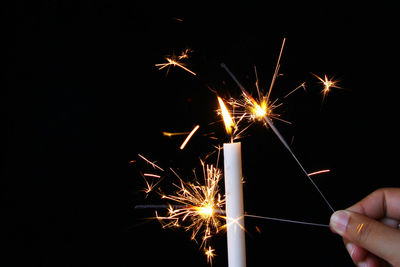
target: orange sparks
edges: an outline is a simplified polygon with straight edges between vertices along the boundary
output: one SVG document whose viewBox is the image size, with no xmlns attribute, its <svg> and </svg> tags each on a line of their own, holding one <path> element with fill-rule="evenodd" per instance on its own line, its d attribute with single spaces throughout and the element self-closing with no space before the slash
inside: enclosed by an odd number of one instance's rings
<svg viewBox="0 0 400 267">
<path fill-rule="evenodd" d="M 157 165 L 153 162 L 152 162 L 140 154 L 137 155 L 144 160 L 146 162 L 151 165 L 154 169 L 158 169 L 162 171 L 164 171 L 164 169 L 163 169 Z"/>
<path fill-rule="evenodd" d="M 147 173 L 143 173 L 144 176 L 148 177 L 161 178 L 161 176 L 156 174 Z"/>
<path fill-rule="evenodd" d="M 191 52 L 189 49 L 186 49 L 186 50 L 182 52 L 180 56 L 177 56 L 173 55 L 169 57 L 170 56 L 166 56 L 165 58 L 167 61 L 168 62 L 164 63 L 155 64 L 156 67 L 159 67 L 159 70 L 171 66 L 177 66 L 181 68 L 195 76 L 196 76 L 196 73 L 187 68 L 184 63 L 180 62 L 180 60 L 189 58 L 188 53 Z"/>
<path fill-rule="evenodd" d="M 329 169 L 325 169 L 323 170 L 317 171 L 310 173 L 308 173 L 308 176 L 311 176 L 321 174 L 330 172 L 330 170 Z"/>
<path fill-rule="evenodd" d="M 196 131 L 198 130 L 200 126 L 198 125 L 194 127 L 194 128 L 189 134 L 180 147 L 181 150 L 183 150 L 188 142 Z"/>
<path fill-rule="evenodd" d="M 187 231 L 192 230 L 191 240 L 195 240 L 200 233 L 202 236 L 201 246 L 204 250 L 209 261 L 213 255 L 213 250 L 208 244 L 210 238 L 219 231 L 224 217 L 220 215 L 220 210 L 224 207 L 225 201 L 224 197 L 219 192 L 219 182 L 222 175 L 222 171 L 212 165 L 204 165 L 203 168 L 205 183 L 201 184 L 196 180 L 192 183 L 183 181 L 171 168 L 171 170 L 180 181 L 180 185 L 174 184 L 178 190 L 173 195 L 163 195 L 162 198 L 174 202 L 179 205 L 170 205 L 166 216 L 160 216 L 156 213 L 156 217 L 163 225 L 163 227 L 182 227 Z"/>
<path fill-rule="evenodd" d="M 145 182 L 146 186 L 143 190 L 146 194 L 147 195 L 154 190 L 155 187 L 160 183 L 162 179 L 161 179 L 156 182 L 150 182 L 144 177 L 153 177 L 160 178 L 160 176 L 151 174 L 144 174 L 140 173 L 143 178 Z"/>
<path fill-rule="evenodd" d="M 207 263 L 210 263 L 211 267 L 212 265 L 212 259 L 216 254 L 214 253 L 215 249 L 213 249 L 210 245 L 207 250 L 206 248 L 204 251 L 204 253 L 207 257 Z"/>
<path fill-rule="evenodd" d="M 330 92 L 331 88 L 341 88 L 337 86 L 337 81 L 331 80 L 333 79 L 328 79 L 328 78 L 325 74 L 323 79 L 315 74 L 314 73 L 310 73 L 312 74 L 321 81 L 321 82 L 324 86 L 324 89 L 322 90 L 323 96 L 324 97 Z"/>
<path fill-rule="evenodd" d="M 165 136 L 170 137 L 174 136 L 185 135 L 189 134 L 189 132 L 167 132 L 164 131 L 161 133 Z"/>
</svg>

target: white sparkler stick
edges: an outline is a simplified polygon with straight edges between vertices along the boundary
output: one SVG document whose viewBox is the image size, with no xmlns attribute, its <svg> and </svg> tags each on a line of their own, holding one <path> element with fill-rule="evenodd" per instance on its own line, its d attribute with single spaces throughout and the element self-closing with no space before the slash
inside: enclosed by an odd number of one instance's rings
<svg viewBox="0 0 400 267">
<path fill-rule="evenodd" d="M 244 226 L 244 210 L 243 199 L 242 176 L 241 147 L 240 141 L 235 143 L 226 143 L 223 145 L 224 153 L 224 168 L 226 204 L 227 228 L 228 258 L 228 267 L 246 267 L 245 237 Z"/>
</svg>

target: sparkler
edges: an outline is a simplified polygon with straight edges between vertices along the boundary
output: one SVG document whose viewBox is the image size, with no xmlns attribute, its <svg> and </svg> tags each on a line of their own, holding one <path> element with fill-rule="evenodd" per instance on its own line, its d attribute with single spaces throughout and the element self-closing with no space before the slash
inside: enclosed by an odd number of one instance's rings
<svg viewBox="0 0 400 267">
<path fill-rule="evenodd" d="M 301 163 L 298 159 L 289 145 L 272 122 L 273 116 L 271 116 L 273 107 L 270 103 L 270 94 L 279 72 L 280 65 L 280 61 L 284 46 L 285 42 L 284 38 L 281 48 L 279 56 L 272 79 L 271 84 L 268 91 L 266 96 L 261 98 L 259 101 L 265 99 L 265 102 L 257 102 L 248 92 L 241 84 L 234 75 L 228 68 L 225 64 L 221 64 L 221 65 L 231 77 L 242 91 L 242 95 L 245 103 L 250 103 L 250 108 L 245 109 L 245 113 L 250 113 L 249 117 L 255 120 L 263 120 L 266 126 L 269 126 L 284 146 L 289 152 L 298 165 L 309 180 L 316 189 L 323 199 L 326 204 L 328 205 L 332 212 L 334 212 L 333 208 L 324 195 L 312 179 Z M 328 89 L 335 85 L 330 83 Z M 257 85 L 257 90 L 259 90 Z"/>
<path fill-rule="evenodd" d="M 168 204 L 168 214 L 163 216 L 156 213 L 156 217 L 162 224 L 164 228 L 169 227 L 179 227 L 192 232 L 191 239 L 195 241 L 197 236 L 202 235 L 200 247 L 204 247 L 204 253 L 207 257 L 207 262 L 212 263 L 212 259 L 215 255 L 214 250 L 209 243 L 209 239 L 224 227 L 223 220 L 225 217 L 221 210 L 225 203 L 225 199 L 220 193 L 219 187 L 222 171 L 212 165 L 202 163 L 204 176 L 204 184 L 200 184 L 197 179 L 193 182 L 184 182 L 182 178 L 172 169 L 170 169 L 179 180 L 180 184 L 173 184 L 178 190 L 173 194 L 163 194 L 161 198 L 172 201 L 174 205 Z M 155 208 L 165 208 L 165 205 L 156 205 Z"/>
<path fill-rule="evenodd" d="M 168 74 L 169 70 L 170 65 L 171 66 L 175 66 L 179 67 L 193 75 L 196 76 L 196 73 L 191 70 L 184 65 L 186 64 L 180 61 L 189 57 L 188 55 L 191 51 L 190 49 L 186 49 L 186 50 L 182 52 L 180 56 L 176 56 L 174 55 L 170 56 L 166 56 L 165 59 L 168 61 L 164 63 L 155 64 L 156 67 L 159 67 L 159 70 L 163 69 L 167 67 L 168 67 L 167 72 Z"/>
</svg>

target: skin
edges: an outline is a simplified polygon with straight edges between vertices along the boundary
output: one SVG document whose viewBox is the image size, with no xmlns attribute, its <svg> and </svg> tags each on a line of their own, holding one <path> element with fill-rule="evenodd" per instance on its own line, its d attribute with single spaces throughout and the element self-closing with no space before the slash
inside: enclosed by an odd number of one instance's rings
<svg viewBox="0 0 400 267">
<path fill-rule="evenodd" d="M 330 225 L 332 231 L 342 236 L 345 245 L 353 261 L 358 266 L 367 267 L 372 267 L 391 266 L 400 267 L 400 232 L 399 228 L 400 218 L 400 188 L 383 188 L 375 191 L 354 205 L 343 211 L 337 211 L 332 215 Z"/>
</svg>

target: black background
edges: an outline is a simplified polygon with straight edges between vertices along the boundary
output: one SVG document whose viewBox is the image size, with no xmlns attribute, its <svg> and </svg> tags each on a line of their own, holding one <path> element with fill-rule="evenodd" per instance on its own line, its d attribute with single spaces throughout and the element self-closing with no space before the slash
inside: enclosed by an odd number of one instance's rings
<svg viewBox="0 0 400 267">
<path fill-rule="evenodd" d="M 146 165 L 130 164 L 140 152 L 166 168 L 171 166 L 189 174 L 193 168 L 199 168 L 198 158 L 213 150 L 212 144 L 224 142 L 224 133 L 216 115 L 217 103 L 211 88 L 226 97 L 239 95 L 239 90 L 219 65 L 225 62 L 246 87 L 254 89 L 254 66 L 257 66 L 261 86 L 268 89 L 283 37 L 287 40 L 281 64 L 281 74 L 271 95 L 285 103 L 278 111 L 293 124 L 275 123 L 286 139 L 293 140 L 292 147 L 307 170 L 331 169 L 330 173 L 315 177 L 315 181 L 335 209 L 345 208 L 379 187 L 398 186 L 397 173 L 397 74 L 398 40 L 392 6 L 386 4 L 353 6 L 330 3 L 315 5 L 304 3 L 209 3 L 203 2 L 169 3 L 118 1 L 17 1 L 8 11 L 13 37 L 4 41 L 9 43 L 8 94 L 6 105 L 8 133 L 7 166 L 2 176 L 3 227 L 1 240 L 6 247 L 5 266 L 192 266 L 208 266 L 202 252 L 183 230 L 164 230 L 157 221 L 145 219 L 155 215 L 151 210 L 135 210 L 134 205 L 159 201 L 157 197 L 146 197 L 141 190 L 144 184 L 139 172 Z M 245 207 L 247 213 L 328 224 L 331 212 L 274 134 L 260 125 L 253 125 L 242 142 Z M 250 219 L 246 219 L 248 266 L 291 266 L 297 264 L 312 266 L 353 266 L 339 238 L 325 228 Z M 177 54 L 187 48 L 194 50 L 188 62 L 196 77 L 178 68 L 158 71 L 154 64 L 164 62 L 164 55 Z M 196 123 L 202 127 L 183 152 L 178 149 L 183 137 L 169 138 L 162 136 L 161 131 L 190 131 Z M 333 89 L 322 104 L 321 85 L 311 73 L 338 77 L 342 89 Z M 226 241 L 223 233 L 214 238 L 213 245 L 217 250 L 213 266 L 226 266 Z M 307 83 L 307 92 L 301 90 L 286 99 L 281 97 L 303 82 Z M 201 135 L 211 132 L 220 139 L 217 143 Z"/>
</svg>

